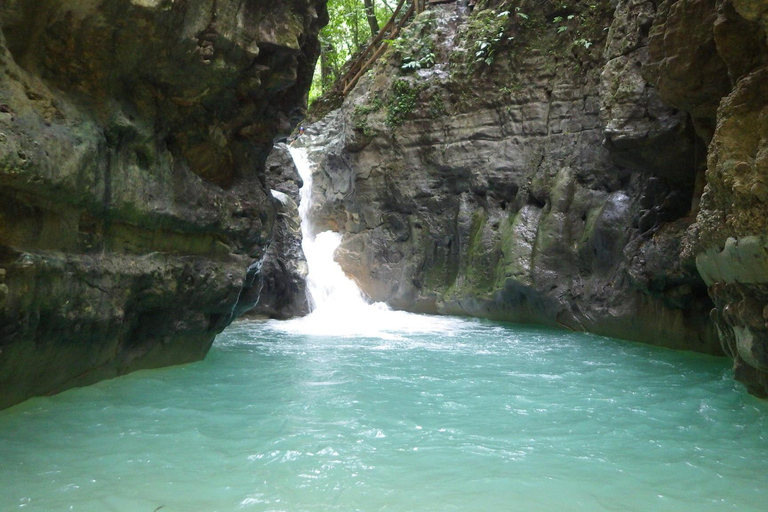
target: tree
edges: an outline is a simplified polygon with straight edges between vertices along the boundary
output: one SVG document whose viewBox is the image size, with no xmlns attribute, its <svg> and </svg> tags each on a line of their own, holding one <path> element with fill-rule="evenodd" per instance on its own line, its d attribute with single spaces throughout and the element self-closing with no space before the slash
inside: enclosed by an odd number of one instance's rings
<svg viewBox="0 0 768 512">
<path fill-rule="evenodd" d="M 363 48 L 368 40 L 378 34 L 380 25 L 388 19 L 392 12 L 391 6 L 387 4 L 385 0 L 328 0 L 329 23 L 321 32 L 321 54 L 310 94 L 310 102 L 330 89 L 339 77 L 344 65 L 349 59 Z M 363 29 L 367 25 L 369 30 Z"/>
<path fill-rule="evenodd" d="M 376 36 L 380 30 L 378 22 L 376 16 L 375 11 L 374 4 L 373 0 L 364 0 L 364 3 L 367 20 L 370 28 L 372 37 Z"/>
</svg>

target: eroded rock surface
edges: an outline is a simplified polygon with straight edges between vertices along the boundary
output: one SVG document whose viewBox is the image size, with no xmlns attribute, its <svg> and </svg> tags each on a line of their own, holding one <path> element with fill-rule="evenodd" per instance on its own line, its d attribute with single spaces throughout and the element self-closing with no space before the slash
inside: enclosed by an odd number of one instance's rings
<svg viewBox="0 0 768 512">
<path fill-rule="evenodd" d="M 276 144 L 266 163 L 267 183 L 273 197 L 277 215 L 274 224 L 272 241 L 264 256 L 258 283 L 249 293 L 256 297 L 256 305 L 245 314 L 251 316 L 284 319 L 305 315 L 309 312 L 309 307 L 305 281 L 309 271 L 302 247 L 301 221 L 298 209 L 300 198 L 299 191 L 303 184 L 286 144 Z"/>
<path fill-rule="evenodd" d="M 691 112 L 698 131 L 709 142 L 705 187 L 696 221 L 683 241 L 685 254 L 695 258 L 699 272 L 707 284 L 716 307 L 710 314 L 718 329 L 724 350 L 734 359 L 735 374 L 755 395 L 768 396 L 768 284 L 766 238 L 768 231 L 768 103 L 768 47 L 766 39 L 768 3 L 758 0 L 737 0 L 721 2 L 702 0 L 694 2 L 660 2 L 660 14 L 651 33 L 651 58 L 647 66 L 649 78 L 656 82 L 663 98 L 670 104 Z"/>
<path fill-rule="evenodd" d="M 371 297 L 403 309 L 549 324 L 668 346 L 714 353 L 722 351 L 708 314 L 713 305 L 692 257 L 681 258 L 681 238 L 693 221 L 705 163 L 706 143 L 697 135 L 689 113 L 666 104 L 640 71 L 649 56 L 648 34 L 657 12 L 653 2 L 594 3 L 520 2 L 506 15 L 490 1 L 466 22 L 449 6 L 436 9 L 411 25 L 411 33 L 432 33 L 437 65 L 413 72 L 403 71 L 402 64 L 415 58 L 398 49 L 360 84 L 341 109 L 307 131 L 321 165 L 315 180 L 320 206 L 314 214 L 325 219 L 324 226 L 346 233 L 337 259 Z M 504 37 L 495 48 L 491 64 L 475 61 L 479 43 L 497 35 L 484 29 L 501 19 Z"/>
<path fill-rule="evenodd" d="M 50 393 L 138 369 L 197 360 L 205 355 L 215 335 L 256 300 L 252 291 L 265 250 L 270 243 L 277 210 L 265 181 L 264 164 L 276 135 L 287 134 L 300 117 L 318 51 L 317 32 L 326 19 L 324 0 L 273 2 L 250 0 L 5 0 L 0 8 L 0 307 L 0 408 L 34 395 Z"/>
<path fill-rule="evenodd" d="M 768 4 L 761 0 L 621 0 L 612 2 L 485 2 L 465 21 L 445 6 L 425 15 L 410 31 L 414 42 L 427 25 L 436 34 L 428 48 L 436 57 L 434 67 L 423 60 L 424 46 L 413 42 L 397 48 L 354 92 L 341 109 L 310 129 L 314 146 L 330 150 L 319 159 L 316 194 L 329 202 L 317 211 L 328 227 L 346 233 L 338 259 L 372 298 L 406 309 L 546 323 L 679 348 L 730 355 L 737 375 L 755 395 L 768 395 L 768 67 Z"/>
</svg>

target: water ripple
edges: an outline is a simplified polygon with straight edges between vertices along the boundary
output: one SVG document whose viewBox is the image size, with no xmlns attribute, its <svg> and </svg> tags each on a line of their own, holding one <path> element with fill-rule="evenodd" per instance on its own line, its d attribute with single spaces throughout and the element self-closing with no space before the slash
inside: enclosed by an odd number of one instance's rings
<svg viewBox="0 0 768 512">
<path fill-rule="evenodd" d="M 749 396 L 730 379 L 727 361 L 580 334 L 470 320 L 439 318 L 437 329 L 391 331 L 387 337 L 296 334 L 274 322 L 241 322 L 220 336 L 206 362 L 137 374 L 48 398 L 35 399 L 0 414 L 0 510 L 152 511 L 163 505 L 163 511 L 308 510 L 384 510 L 657 511 L 762 510 L 768 496 L 767 405 Z"/>
</svg>

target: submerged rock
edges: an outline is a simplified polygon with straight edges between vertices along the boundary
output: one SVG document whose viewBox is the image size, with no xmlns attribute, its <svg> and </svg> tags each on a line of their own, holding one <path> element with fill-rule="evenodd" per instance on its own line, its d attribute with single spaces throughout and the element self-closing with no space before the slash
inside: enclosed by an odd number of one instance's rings
<svg viewBox="0 0 768 512">
<path fill-rule="evenodd" d="M 303 114 L 304 100 L 319 50 L 317 34 L 326 19 L 325 1 L 106 0 L 101 2 L 9 0 L 0 4 L 0 266 L 4 275 L 0 299 L 0 409 L 28 398 L 140 369 L 197 360 L 204 356 L 217 333 L 258 299 L 253 292 L 278 212 L 265 181 L 264 164 L 275 136 L 288 133 Z"/>
<path fill-rule="evenodd" d="M 766 101 L 766 11 L 759 1 L 619 1 L 590 4 L 524 1 L 511 11 L 501 2 L 487 1 L 466 19 L 451 6 L 436 7 L 414 20 L 404 37 L 359 84 L 340 109 L 308 128 L 305 142 L 318 164 L 315 195 L 325 204 L 316 207 L 319 229 L 336 229 L 345 234 L 336 258 L 369 296 L 401 309 L 550 324 L 671 347 L 734 356 L 738 378 L 747 382 L 754 393 L 764 393 L 768 366 L 768 324 L 763 317 L 764 293 L 762 238 L 748 244 L 742 238 L 765 236 L 767 187 L 761 182 L 768 139 L 764 129 Z M 748 268 L 751 282 L 736 275 Z"/>
</svg>

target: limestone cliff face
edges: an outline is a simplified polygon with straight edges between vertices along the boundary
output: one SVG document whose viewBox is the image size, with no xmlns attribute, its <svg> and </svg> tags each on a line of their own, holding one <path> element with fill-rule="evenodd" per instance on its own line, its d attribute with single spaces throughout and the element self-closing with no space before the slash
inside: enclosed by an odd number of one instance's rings
<svg viewBox="0 0 768 512">
<path fill-rule="evenodd" d="M 326 19 L 324 0 L 261 1 L 247 0 L 5 0 L 0 6 L 0 354 L 0 408 L 34 395 L 49 393 L 138 369 L 197 360 L 205 355 L 215 335 L 256 299 L 249 290 L 257 281 L 260 263 L 270 242 L 277 208 L 265 183 L 264 163 L 276 135 L 288 133 L 300 116 L 318 50 L 317 32 Z"/>
<path fill-rule="evenodd" d="M 666 2 L 661 4 L 659 20 L 651 34 L 650 78 L 658 82 L 660 95 L 671 104 L 691 111 L 700 134 L 709 141 L 705 187 L 696 224 L 691 227 L 685 240 L 686 252 L 696 257 L 697 268 L 707 284 L 717 307 L 711 312 L 725 350 L 733 359 L 737 378 L 747 384 L 751 392 L 764 397 L 768 395 L 768 237 L 768 45 L 765 35 L 768 24 L 768 3 L 760 0 L 734 0 L 730 2 Z M 704 12 L 707 20 L 693 26 L 692 12 Z M 699 44 L 698 49 L 693 47 L 692 33 Z M 669 42 L 680 39 L 688 42 L 673 45 Z"/>
<path fill-rule="evenodd" d="M 255 299 L 255 305 L 245 316 L 284 319 L 308 314 L 309 310 L 305 281 L 308 273 L 308 268 L 302 247 L 301 221 L 298 206 L 300 199 L 299 191 L 303 184 L 286 144 L 276 144 L 266 163 L 267 181 L 276 206 L 276 217 L 273 230 L 273 239 L 264 256 L 258 282 L 246 293 L 246 299 Z"/>
<path fill-rule="evenodd" d="M 411 25 L 409 37 L 364 79 L 340 109 L 310 128 L 307 142 L 319 164 L 316 195 L 326 204 L 315 211 L 327 227 L 346 233 L 337 259 L 371 297 L 404 309 L 552 324 L 672 347 L 715 353 L 725 351 L 750 368 L 768 369 L 765 304 L 764 272 L 738 275 L 756 267 L 746 258 L 764 259 L 763 241 L 735 244 L 744 237 L 766 234 L 762 177 L 766 152 L 765 1 L 701 1 L 522 2 L 482 1 L 467 20 L 450 5 L 432 10 Z M 737 377 L 755 382 L 742 370 Z"/>
</svg>

